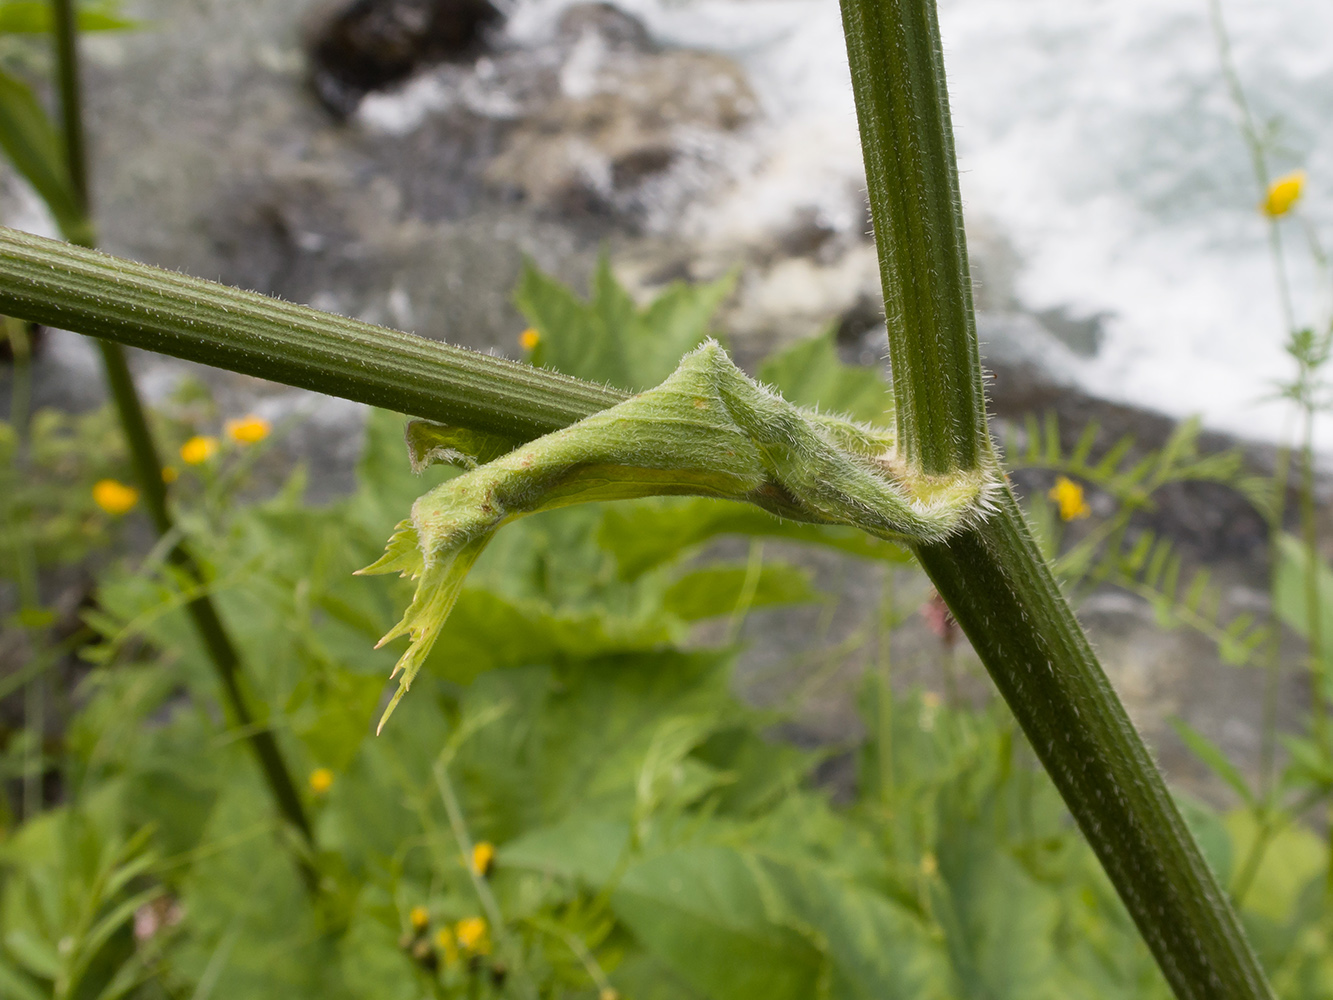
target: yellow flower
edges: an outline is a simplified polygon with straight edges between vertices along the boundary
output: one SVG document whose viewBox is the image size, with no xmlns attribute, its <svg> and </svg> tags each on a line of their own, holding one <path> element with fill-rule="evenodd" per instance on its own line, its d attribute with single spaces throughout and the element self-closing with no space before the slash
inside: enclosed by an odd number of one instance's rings
<svg viewBox="0 0 1333 1000">
<path fill-rule="evenodd" d="M 481 954 L 489 953 L 490 945 L 487 936 L 487 923 L 482 917 L 470 917 L 459 921 L 455 926 L 455 934 L 458 942 L 465 951 Z"/>
<path fill-rule="evenodd" d="M 455 964 L 458 959 L 457 946 L 452 932 L 446 927 L 437 931 L 434 939 L 436 946 L 443 956 L 446 964 L 451 965 Z"/>
<path fill-rule="evenodd" d="M 1065 522 L 1088 517 L 1092 511 L 1085 500 L 1082 486 L 1063 476 L 1059 476 L 1055 484 L 1047 494 L 1058 506 L 1060 516 Z"/>
<path fill-rule="evenodd" d="M 168 465 L 162 468 L 162 479 L 165 484 L 170 484 L 175 482 L 179 477 L 179 471 L 173 466 Z"/>
<path fill-rule="evenodd" d="M 922 874 L 928 878 L 934 876 L 938 871 L 938 863 L 936 857 L 931 853 L 927 853 L 921 859 L 920 866 Z"/>
<path fill-rule="evenodd" d="M 540 334 L 538 330 L 530 327 L 524 330 L 519 337 L 519 343 L 523 350 L 530 352 L 536 348 L 540 341 Z"/>
<path fill-rule="evenodd" d="M 189 465 L 198 465 L 204 463 L 215 455 L 219 446 L 218 440 L 214 437 L 196 435 L 187 440 L 181 447 L 179 453 L 182 461 Z"/>
<path fill-rule="evenodd" d="M 136 505 L 139 497 L 139 490 L 113 479 L 104 479 L 97 482 L 92 489 L 92 495 L 95 503 L 108 514 L 119 516 L 126 513 Z"/>
<path fill-rule="evenodd" d="M 265 439 L 271 431 L 271 425 L 269 421 L 255 415 L 249 415 L 243 418 L 226 421 L 225 430 L 230 438 L 237 443 L 243 445 L 255 444 Z"/>
<path fill-rule="evenodd" d="M 317 795 L 322 795 L 328 792 L 334 781 L 334 775 L 330 769 L 321 767 L 312 771 L 309 777 L 309 786 L 312 792 Z"/>
<path fill-rule="evenodd" d="M 495 848 L 490 842 L 480 841 L 474 847 L 472 853 L 472 866 L 475 873 L 482 876 L 487 876 L 493 864 L 495 855 Z"/>
<path fill-rule="evenodd" d="M 611 987 L 606 987 L 599 992 L 599 1000 L 620 1000 L 620 995 L 618 991 Z"/>
<path fill-rule="evenodd" d="M 1273 219 L 1287 213 L 1301 196 L 1306 178 L 1305 170 L 1297 170 L 1276 179 L 1270 184 L 1265 198 L 1260 207 L 1262 212 Z"/>
<path fill-rule="evenodd" d="M 429 913 L 426 907 L 418 905 L 412 908 L 409 915 L 409 919 L 412 926 L 415 930 L 420 931 L 424 929 L 429 923 Z"/>
</svg>

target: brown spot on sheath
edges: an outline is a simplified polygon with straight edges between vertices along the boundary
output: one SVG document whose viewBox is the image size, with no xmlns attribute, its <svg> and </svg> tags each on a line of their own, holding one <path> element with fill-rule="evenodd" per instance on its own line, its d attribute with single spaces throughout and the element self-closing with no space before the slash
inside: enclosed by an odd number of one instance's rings
<svg viewBox="0 0 1333 1000">
<path fill-rule="evenodd" d="M 709 403 L 703 398 L 694 398 L 693 403 L 694 407 L 701 410 L 709 409 Z"/>
</svg>

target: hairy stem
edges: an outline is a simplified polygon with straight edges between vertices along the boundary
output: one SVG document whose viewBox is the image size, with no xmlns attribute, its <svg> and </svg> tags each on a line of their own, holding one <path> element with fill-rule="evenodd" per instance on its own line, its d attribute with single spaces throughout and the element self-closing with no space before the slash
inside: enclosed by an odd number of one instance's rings
<svg viewBox="0 0 1333 1000">
<path fill-rule="evenodd" d="M 1177 996 L 1184 998 L 1270 998 L 1271 993 L 1227 898 L 1203 859 L 1148 752 L 1102 670 L 1086 638 L 1039 553 L 1012 494 L 1006 491 L 996 517 L 943 543 L 917 547 L 916 554 L 982 660 L 1120 894 Z"/>
<path fill-rule="evenodd" d="M 938 474 L 977 466 L 989 450 L 984 399 L 942 54 L 933 4 L 914 0 L 843 0 L 842 9 L 883 287 L 899 442 L 905 458 L 927 473 Z"/>
<path fill-rule="evenodd" d="M 627 398 L 620 391 L 241 290 L 0 227 L 0 312 L 112 340 L 120 343 L 430 419 L 525 440 L 554 431 Z"/>
<path fill-rule="evenodd" d="M 1120 894 L 1174 991 L 1183 1000 L 1272 997 L 1234 911 L 1201 854 L 1033 540 L 1012 493 L 1005 489 L 996 515 L 939 543 L 916 545 L 915 551 L 1007 701 Z M 881 271 L 900 439 L 910 461 L 933 473 L 982 461 L 989 444 L 941 45 L 934 0 L 841 0 Z"/>
</svg>

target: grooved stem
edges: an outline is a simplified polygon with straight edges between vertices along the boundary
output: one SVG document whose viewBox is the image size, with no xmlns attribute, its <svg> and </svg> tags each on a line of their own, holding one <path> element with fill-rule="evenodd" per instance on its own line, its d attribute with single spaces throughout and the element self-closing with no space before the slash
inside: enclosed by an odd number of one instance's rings
<svg viewBox="0 0 1333 1000">
<path fill-rule="evenodd" d="M 1111 879 L 1177 996 L 1185 1000 L 1238 1000 L 1273 996 L 1227 897 L 1201 855 L 1151 757 L 1105 675 L 1082 630 L 1037 549 L 1013 494 L 1006 488 L 997 515 L 941 544 L 916 546 L 916 554 L 987 669 Z"/>
<path fill-rule="evenodd" d="M 0 227 L 0 313 L 101 337 L 129 345 L 438 421 L 526 440 L 556 430 L 626 398 L 625 393 L 561 375 L 218 284 Z"/>
<path fill-rule="evenodd" d="M 899 446 L 907 460 L 925 473 L 940 474 L 975 468 L 989 450 L 984 399 L 945 76 L 934 3 L 917 0 L 841 0 L 845 30 L 883 288 Z"/>
</svg>

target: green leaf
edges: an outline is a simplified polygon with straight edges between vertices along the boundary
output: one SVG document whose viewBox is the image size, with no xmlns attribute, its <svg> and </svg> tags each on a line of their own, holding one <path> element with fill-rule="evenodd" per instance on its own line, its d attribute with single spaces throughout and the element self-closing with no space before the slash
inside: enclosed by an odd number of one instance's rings
<svg viewBox="0 0 1333 1000">
<path fill-rule="evenodd" d="M 817 407 L 825 412 L 849 415 L 853 419 L 881 426 L 891 426 L 893 422 L 893 404 L 889 387 L 877 369 L 845 364 L 837 354 L 835 331 L 831 328 L 821 334 L 768 357 L 759 369 L 759 379 L 774 386 L 792 403 L 802 406 Z"/>
<path fill-rule="evenodd" d="M 1308 549 L 1300 539 L 1288 533 L 1283 533 L 1278 540 L 1276 556 L 1277 562 L 1273 588 L 1273 602 L 1278 618 L 1302 637 L 1310 638 L 1310 596 L 1307 589 L 1307 576 L 1310 566 Z M 1316 572 L 1317 605 L 1324 646 L 1323 654 L 1325 659 L 1333 659 L 1333 572 L 1326 561 L 1320 558 Z"/>
<path fill-rule="evenodd" d="M 599 890 L 611 880 L 631 842 L 628 823 L 583 817 L 576 815 L 554 825 L 535 829 L 501 847 L 497 856 L 498 862 L 507 867 L 523 868 L 549 876 L 579 881 L 593 891 Z"/>
<path fill-rule="evenodd" d="M 765 563 L 753 577 L 746 566 L 729 566 L 711 567 L 684 574 L 668 588 L 663 599 L 663 609 L 688 622 L 745 612 L 751 609 L 780 605 L 807 603 L 819 600 L 821 595 L 812 587 L 810 572 L 796 567 L 779 563 Z"/>
<path fill-rule="evenodd" d="M 805 930 L 824 948 L 833 964 L 831 996 L 847 1000 L 922 1000 L 951 996 L 947 954 L 930 923 L 879 893 L 835 875 L 820 865 L 784 866 L 765 861 L 764 870 L 779 893 L 785 908 L 784 921 Z"/>
<path fill-rule="evenodd" d="M 602 613 L 560 614 L 533 602 L 511 602 L 488 591 L 468 589 L 461 594 L 449 622 L 425 662 L 429 671 L 459 683 L 468 683 L 483 672 L 502 668 L 545 664 L 563 658 L 584 659 L 602 655 L 665 648 L 674 635 L 663 621 L 619 619 Z"/>
<path fill-rule="evenodd" d="M 1234 790 L 1244 803 L 1252 807 L 1256 805 L 1256 800 L 1244 777 L 1219 747 L 1205 736 L 1193 728 L 1183 718 L 1175 717 L 1169 721 L 1179 737 L 1200 760 L 1215 774 Z"/>
<path fill-rule="evenodd" d="M 414 420 L 407 423 L 405 434 L 412 472 L 419 473 L 432 464 L 447 464 L 466 469 L 470 469 L 493 460 L 513 450 L 519 442 L 501 436 L 460 427 L 453 427 L 428 421 Z"/>
<path fill-rule="evenodd" d="M 817 947 L 803 935 L 776 922 L 777 914 L 768 899 L 772 891 L 756 859 L 726 847 L 688 847 L 636 864 L 627 871 L 611 899 L 614 910 L 641 943 L 685 980 L 714 1000 L 806 1000 L 822 995 L 821 985 L 827 973 L 826 960 Z"/>
<path fill-rule="evenodd" d="M 730 534 L 753 537 L 766 537 L 827 547 L 862 558 L 881 560 L 901 565 L 913 562 L 909 551 L 903 546 L 870 536 L 855 529 L 787 521 L 751 506 L 726 501 L 698 498 L 655 498 L 616 505 L 606 510 L 598 536 L 598 543 L 615 557 L 621 577 L 632 580 L 714 538 Z"/>
<path fill-rule="evenodd" d="M 1277 923 L 1286 923 L 1297 908 L 1303 890 L 1316 880 L 1321 880 L 1327 869 L 1327 848 L 1318 835 L 1299 824 L 1291 824 L 1272 834 L 1245 897 L 1246 912 L 1259 914 Z M 1236 810 L 1225 817 L 1224 824 L 1231 837 L 1235 858 L 1247 858 L 1261 832 L 1253 813 L 1247 810 Z"/>
<path fill-rule="evenodd" d="M 590 300 L 583 302 L 569 289 L 527 263 L 515 294 L 515 304 L 539 334 L 539 342 L 531 356 L 532 364 L 636 392 L 657 385 L 673 372 L 681 357 L 708 339 L 710 319 L 734 287 L 734 275 L 701 286 L 675 283 L 645 309 L 639 309 L 613 276 L 608 257 L 602 256 L 593 277 Z"/>
<path fill-rule="evenodd" d="M 12 75 L 0 69 L 0 146 L 14 167 L 43 199 L 66 238 L 75 241 L 91 236 L 89 225 L 80 208 L 64 165 L 62 143 L 41 105 L 29 87 Z"/>
</svg>

